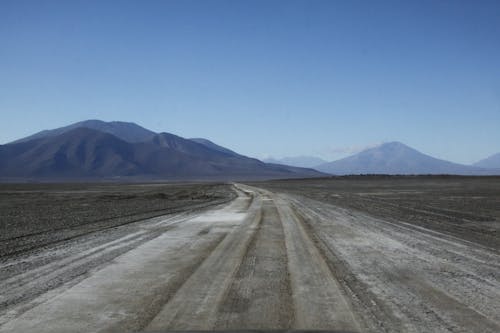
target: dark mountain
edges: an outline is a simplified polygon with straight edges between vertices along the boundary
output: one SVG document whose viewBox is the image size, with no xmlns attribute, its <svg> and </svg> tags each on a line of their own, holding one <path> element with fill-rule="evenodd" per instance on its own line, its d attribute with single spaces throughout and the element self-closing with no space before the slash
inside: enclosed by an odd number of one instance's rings
<svg viewBox="0 0 500 333">
<path fill-rule="evenodd" d="M 500 169 L 500 153 L 498 153 L 479 161 L 474 164 L 472 165 L 476 167 L 495 169 Z"/>
<path fill-rule="evenodd" d="M 269 163 L 287 165 L 296 167 L 300 167 L 313 168 L 317 166 L 328 162 L 318 157 L 308 156 L 295 156 L 293 157 L 286 157 L 279 159 L 269 158 L 262 161 Z"/>
<path fill-rule="evenodd" d="M 96 130 L 102 132 L 111 134 L 122 140 L 133 143 L 146 141 L 156 134 L 156 133 L 142 127 L 134 123 L 117 121 L 107 122 L 99 120 L 88 120 L 79 122 L 63 127 L 55 129 L 42 131 L 21 139 L 17 140 L 11 143 L 27 142 L 31 140 L 59 135 L 77 128 L 87 128 Z"/>
<path fill-rule="evenodd" d="M 247 157 L 233 152 L 225 148 L 212 143 L 208 145 L 198 143 L 191 139 L 187 139 L 168 133 L 160 133 L 153 137 L 152 140 L 145 143 L 151 143 L 157 146 L 168 148 L 182 153 L 189 156 L 200 158 L 218 170 L 227 174 L 242 174 L 246 173 L 250 174 L 256 171 L 268 173 L 270 172 L 303 173 L 309 173 L 314 174 L 314 171 L 305 169 L 299 170 L 285 166 L 277 166 L 264 163 L 257 159 Z"/>
<path fill-rule="evenodd" d="M 218 145 L 209 140 L 201 138 L 191 138 L 190 140 L 203 145 L 214 150 L 215 150 L 234 156 L 243 156 L 231 150 L 224 147 Z"/>
<path fill-rule="evenodd" d="M 135 146 L 109 134 L 85 128 L 77 128 L 59 135 L 44 137 L 24 142 L 0 146 L 0 175 L 4 177 L 66 177 L 73 178 L 93 176 L 97 177 L 108 175 L 112 169 L 113 176 L 121 176 L 142 173 L 142 167 L 135 162 Z"/>
<path fill-rule="evenodd" d="M 218 156 L 226 158 L 229 157 L 245 157 L 234 153 L 226 153 L 225 148 L 218 146 L 214 144 L 217 148 L 213 148 L 204 144 L 198 143 L 191 139 L 187 139 L 168 133 L 158 133 L 148 141 L 154 144 L 162 147 L 166 147 L 180 151 L 190 155 L 199 156 L 205 158 L 209 158 Z"/>
<path fill-rule="evenodd" d="M 0 146 L 0 179 L 64 180 L 107 179 L 120 177 L 120 179 L 143 179 L 216 180 L 282 178 L 321 176 L 322 174 L 314 170 L 293 168 L 265 164 L 258 160 L 238 155 L 229 155 L 222 151 L 212 149 L 202 144 L 167 133 L 154 134 L 146 142 L 131 143 L 110 134 L 84 127 L 80 127 L 55 135 Z"/>
<path fill-rule="evenodd" d="M 490 173 L 489 171 L 474 167 L 458 164 L 435 158 L 424 154 L 399 142 L 389 142 L 381 145 L 377 147 L 368 149 L 352 156 L 318 166 L 316 169 L 325 172 L 342 175 L 345 174 L 461 174 L 465 175 L 482 174 L 486 174 Z"/>
</svg>

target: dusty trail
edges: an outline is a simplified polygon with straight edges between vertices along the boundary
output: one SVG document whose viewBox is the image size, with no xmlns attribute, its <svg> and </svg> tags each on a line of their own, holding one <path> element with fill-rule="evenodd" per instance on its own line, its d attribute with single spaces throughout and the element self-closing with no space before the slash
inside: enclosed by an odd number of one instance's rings
<svg viewBox="0 0 500 333">
<path fill-rule="evenodd" d="M 0 282 L 0 332 L 96 332 L 173 330 L 250 329 L 322 329 L 355 332 L 500 332 L 500 262 L 498 254 L 484 247 L 424 229 L 394 223 L 302 197 L 276 193 L 243 185 L 235 185 L 238 197 L 228 205 L 207 211 L 154 218 L 121 228 L 107 241 L 101 233 L 81 244 L 46 252 L 1 264 L 3 278 Z M 45 264 L 30 265 L 30 260 L 38 262 L 45 256 L 52 258 Z M 12 268 L 24 264 L 29 268 L 18 274 Z"/>
<path fill-rule="evenodd" d="M 337 276 L 358 302 L 357 310 L 365 317 L 365 322 L 370 323 L 370 315 L 388 331 L 425 332 L 498 332 L 500 328 L 500 257 L 496 252 L 482 246 L 422 228 L 415 227 L 374 218 L 359 212 L 351 211 L 302 197 L 282 195 L 299 212 L 314 238 L 333 266 L 340 268 Z"/>
<path fill-rule="evenodd" d="M 275 205 L 272 199 L 265 197 L 263 199 L 261 219 L 258 229 L 254 234 L 245 254 L 220 306 L 217 323 L 213 328 L 222 329 L 237 329 L 242 327 L 260 329 L 280 329 L 293 327 L 294 309 L 288 270 L 286 248 L 282 223 Z"/>
<path fill-rule="evenodd" d="M 253 236 L 261 223 L 262 215 L 259 207 L 254 207 L 261 205 L 258 197 L 248 209 L 249 213 L 235 229 L 219 244 L 203 263 L 185 282 L 147 327 L 148 330 L 171 329 L 208 329 L 212 327 L 216 319 L 216 304 L 220 303 L 228 284 L 230 283 Z M 208 223 L 221 220 L 220 214 L 215 213 L 214 216 L 200 217 L 195 220 Z M 234 213 L 232 214 L 244 215 L 244 213 Z"/>
<path fill-rule="evenodd" d="M 357 322 L 349 301 L 343 293 L 335 277 L 335 272 L 331 271 L 320 251 L 316 247 L 300 220 L 288 203 L 280 198 L 278 206 L 281 218 L 285 222 L 285 235 L 288 246 L 288 254 L 290 265 L 291 278 L 293 287 L 296 318 L 294 327 L 300 329 L 329 329 L 333 327 L 337 329 L 359 331 L 360 326 Z"/>
</svg>

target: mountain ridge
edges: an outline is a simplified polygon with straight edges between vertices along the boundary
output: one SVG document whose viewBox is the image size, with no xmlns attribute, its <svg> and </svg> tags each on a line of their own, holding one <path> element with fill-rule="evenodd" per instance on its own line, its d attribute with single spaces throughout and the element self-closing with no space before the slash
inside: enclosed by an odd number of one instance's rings
<svg viewBox="0 0 500 333">
<path fill-rule="evenodd" d="M 309 156 L 297 156 L 278 160 L 270 159 L 262 161 L 239 154 L 204 138 L 186 138 L 166 132 L 156 133 L 134 123 L 117 121 L 107 122 L 91 119 L 50 130 L 45 130 L 4 145 L 0 145 L 0 178 L 11 177 L 74 177 L 129 177 L 198 178 L 202 179 L 206 177 L 231 179 L 235 177 L 266 178 L 286 178 L 323 176 L 327 173 L 336 175 L 357 174 L 446 174 L 469 175 L 499 175 L 500 169 L 496 163 L 500 163 L 500 154 L 493 155 L 472 165 L 464 165 L 443 160 L 422 153 L 400 142 L 388 142 L 342 159 L 313 166 L 314 162 L 322 159 Z"/>
<path fill-rule="evenodd" d="M 146 141 L 156 133 L 138 125 L 132 122 L 114 121 L 107 122 L 95 119 L 91 119 L 82 121 L 65 126 L 54 129 L 47 130 L 43 130 L 34 134 L 14 141 L 9 143 L 17 143 L 29 141 L 33 139 L 55 136 L 59 135 L 74 129 L 83 127 L 92 129 L 111 134 L 125 141 L 134 143 L 139 142 Z"/>
<path fill-rule="evenodd" d="M 207 139 L 201 138 L 192 138 L 188 139 L 190 140 L 208 147 L 212 149 L 220 151 L 233 156 L 243 156 L 229 149 L 216 144 L 213 142 Z"/>
<path fill-rule="evenodd" d="M 89 179 L 130 177 L 164 179 L 228 179 L 254 179 L 316 177 L 325 175 L 315 170 L 291 168 L 284 166 L 275 166 L 238 154 L 230 154 L 169 133 L 142 132 L 147 134 L 148 140 L 139 142 L 129 142 L 112 134 L 83 126 L 79 127 L 74 124 L 60 129 L 45 132 L 35 137 L 31 136 L 5 145 L 0 145 L 0 178 L 33 179 Z M 89 123 L 79 122 L 84 125 Z"/>
</svg>

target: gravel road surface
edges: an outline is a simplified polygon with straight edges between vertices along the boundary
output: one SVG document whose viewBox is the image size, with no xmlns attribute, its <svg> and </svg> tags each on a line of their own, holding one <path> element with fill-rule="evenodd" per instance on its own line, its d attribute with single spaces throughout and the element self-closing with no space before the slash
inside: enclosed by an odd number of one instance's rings
<svg viewBox="0 0 500 333">
<path fill-rule="evenodd" d="M 400 223 L 293 194 L 279 193 L 236 183 L 237 198 L 227 204 L 201 210 L 155 217 L 85 236 L 70 243 L 6 259 L 0 262 L 0 332 L 102 332 L 233 329 L 316 329 L 349 332 L 500 332 L 500 255 L 496 249 L 418 226 Z"/>
</svg>

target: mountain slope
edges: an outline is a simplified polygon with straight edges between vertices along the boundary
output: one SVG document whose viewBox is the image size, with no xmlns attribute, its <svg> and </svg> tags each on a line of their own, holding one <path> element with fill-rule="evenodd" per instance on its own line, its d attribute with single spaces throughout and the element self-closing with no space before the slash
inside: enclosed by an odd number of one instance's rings
<svg viewBox="0 0 500 333">
<path fill-rule="evenodd" d="M 458 164 L 435 158 L 424 154 L 399 142 L 390 142 L 377 147 L 368 149 L 349 157 L 332 162 L 323 164 L 317 167 L 317 170 L 334 174 L 462 174 L 466 175 L 487 173 L 483 169 Z"/>
<path fill-rule="evenodd" d="M 29 141 L 35 139 L 50 137 L 56 136 L 70 131 L 77 128 L 87 128 L 111 134 L 125 141 L 134 143 L 137 142 L 142 142 L 148 140 L 157 133 L 155 133 L 134 123 L 117 121 L 107 122 L 99 120 L 86 120 L 66 126 L 50 130 L 45 130 L 24 138 L 17 140 L 11 143 L 17 143 Z"/>
<path fill-rule="evenodd" d="M 171 148 L 191 155 L 207 158 L 216 157 L 221 157 L 225 158 L 232 157 L 237 157 L 248 158 L 246 157 L 232 152 L 225 148 L 214 144 L 208 145 L 204 143 L 199 143 L 191 139 L 186 139 L 176 135 L 168 133 L 159 133 L 146 142 L 149 142 L 159 146 Z"/>
<path fill-rule="evenodd" d="M 231 150 L 216 144 L 213 142 L 209 140 L 202 138 L 192 138 L 188 140 L 190 140 L 199 144 L 201 144 L 213 150 L 219 151 L 232 156 L 243 156 Z"/>
<path fill-rule="evenodd" d="M 483 168 L 500 169 L 500 153 L 498 153 L 479 161 L 472 165 L 474 166 Z"/>
<path fill-rule="evenodd" d="M 278 173 L 284 173 L 292 175 L 294 172 L 313 174 L 310 169 L 298 170 L 283 166 L 270 165 L 262 162 L 256 159 L 237 154 L 225 148 L 212 143 L 209 145 L 197 143 L 191 139 L 187 139 L 168 133 L 161 133 L 156 135 L 149 141 L 144 143 L 151 143 L 158 146 L 172 149 L 192 157 L 200 158 L 212 168 L 215 168 L 219 172 L 227 175 L 234 174 L 242 174 L 263 173 L 267 174 Z"/>
<path fill-rule="evenodd" d="M 134 146 L 112 135 L 86 128 L 77 128 L 68 132 L 55 136 L 44 137 L 30 141 L 0 146 L 0 175 L 14 177 L 74 177 L 103 176 L 112 172 L 113 176 L 122 176 L 140 173 L 142 168 L 134 160 Z"/>
<path fill-rule="evenodd" d="M 322 159 L 312 156 L 295 156 L 293 157 L 285 157 L 280 159 L 276 159 L 272 158 L 262 160 L 267 163 L 280 164 L 298 167 L 313 168 L 319 165 L 327 163 L 328 162 Z"/>
<path fill-rule="evenodd" d="M 154 134 L 147 142 L 131 143 L 110 134 L 83 127 L 79 127 L 55 136 L 47 136 L 32 140 L 4 145 L 0 146 L 0 178 L 7 179 L 13 178 L 45 180 L 70 179 L 74 180 L 131 177 L 142 179 L 219 179 L 229 180 L 236 179 L 291 178 L 298 177 L 321 176 L 322 174 L 313 170 L 292 168 L 266 164 L 258 160 L 239 155 L 233 156 L 221 151 L 211 149 L 204 145 L 167 133 Z"/>
</svg>

